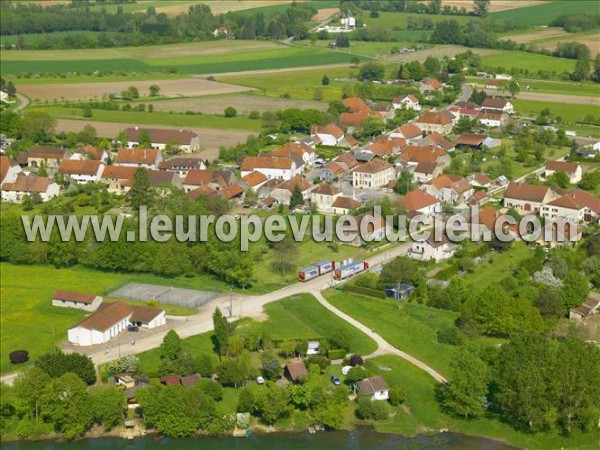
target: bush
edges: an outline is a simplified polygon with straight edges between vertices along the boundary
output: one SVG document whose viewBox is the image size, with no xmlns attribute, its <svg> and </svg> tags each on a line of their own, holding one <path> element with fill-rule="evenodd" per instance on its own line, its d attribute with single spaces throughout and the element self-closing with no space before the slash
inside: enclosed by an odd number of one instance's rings
<svg viewBox="0 0 600 450">
<path fill-rule="evenodd" d="M 197 384 L 201 391 L 213 399 L 213 400 L 218 401 L 222 400 L 223 396 L 223 389 L 221 385 L 213 380 L 209 379 L 200 379 Z"/>
<path fill-rule="evenodd" d="M 237 111 L 234 107 L 230 106 L 226 108 L 224 112 L 225 117 L 230 118 L 236 117 L 237 115 Z"/>
<path fill-rule="evenodd" d="M 330 365 L 330 361 L 329 360 L 326 356 L 322 355 L 312 355 L 305 359 L 305 364 L 308 368 L 311 364 L 317 364 L 320 368 L 322 373 L 323 372 L 324 372 L 326 368 Z"/>
<path fill-rule="evenodd" d="M 451 345 L 455 345 L 455 346 L 463 344 L 463 338 L 461 333 L 459 329 L 454 326 L 448 326 L 439 330 L 437 334 L 437 338 L 438 342 Z"/>
<path fill-rule="evenodd" d="M 367 378 L 367 373 L 365 369 L 363 367 L 359 366 L 354 366 L 348 373 L 345 380 L 346 384 L 347 384 L 351 385 L 360 381 L 366 378 Z"/>
<path fill-rule="evenodd" d="M 356 354 L 353 354 L 349 359 L 349 365 L 354 366 L 362 366 L 364 362 L 363 358 L 360 356 Z"/>
<path fill-rule="evenodd" d="M 346 350 L 344 349 L 330 349 L 327 354 L 327 355 L 330 360 L 341 359 L 345 357 L 346 355 Z"/>
<path fill-rule="evenodd" d="M 406 400 L 406 394 L 403 388 L 402 388 L 398 386 L 394 386 L 389 389 L 389 401 L 391 405 L 396 406 L 400 405 L 402 403 Z"/>
<path fill-rule="evenodd" d="M 358 407 L 356 411 L 356 415 L 361 419 L 366 420 L 372 419 L 373 420 L 382 420 L 386 419 L 389 415 L 389 405 L 387 402 L 379 401 L 375 401 L 368 397 L 361 397 L 358 401 Z"/>
<path fill-rule="evenodd" d="M 260 118 L 260 113 L 257 111 L 251 111 L 248 117 L 251 119 L 255 120 Z"/>
</svg>

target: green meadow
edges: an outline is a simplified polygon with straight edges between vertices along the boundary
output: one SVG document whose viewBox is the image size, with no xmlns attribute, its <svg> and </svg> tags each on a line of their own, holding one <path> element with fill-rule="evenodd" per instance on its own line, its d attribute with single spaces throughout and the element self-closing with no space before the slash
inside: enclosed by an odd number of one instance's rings
<svg viewBox="0 0 600 450">
<path fill-rule="evenodd" d="M 492 69 L 501 68 L 504 70 L 518 70 L 527 69 L 531 74 L 539 71 L 558 72 L 569 72 L 573 70 L 575 66 L 575 60 L 560 58 L 538 54 L 515 51 L 505 51 L 503 52 L 481 56 L 481 61 L 484 66 Z"/>
<path fill-rule="evenodd" d="M 599 119 L 600 117 L 600 107 L 592 105 L 565 103 L 549 102 L 523 100 L 517 99 L 511 100 L 520 115 L 525 115 L 536 116 L 544 109 L 550 109 L 552 113 L 559 117 L 564 121 L 570 123 L 574 123 L 589 115 Z"/>
<path fill-rule="evenodd" d="M 272 44 L 262 45 L 258 48 L 251 46 L 232 44 L 227 40 L 192 45 L 186 44 L 175 46 L 154 47 L 155 52 L 151 51 L 153 47 L 113 49 L 96 49 L 83 51 L 66 51 L 62 50 L 48 51 L 2 51 L 1 56 L 3 74 L 36 73 L 58 73 L 107 71 L 126 72 L 146 72 L 175 71 L 181 74 L 206 74 L 312 66 L 347 63 L 352 59 L 352 55 L 320 48 L 303 48 Z M 189 53 L 185 53 L 186 47 Z"/>
<path fill-rule="evenodd" d="M 548 25 L 557 17 L 564 14 L 570 14 L 589 13 L 594 12 L 594 5 L 596 8 L 595 12 L 598 12 L 597 3 L 589 0 L 553 0 L 542 4 L 502 11 L 494 12 L 490 14 L 491 19 L 506 20 L 530 26 L 537 26 Z"/>
</svg>

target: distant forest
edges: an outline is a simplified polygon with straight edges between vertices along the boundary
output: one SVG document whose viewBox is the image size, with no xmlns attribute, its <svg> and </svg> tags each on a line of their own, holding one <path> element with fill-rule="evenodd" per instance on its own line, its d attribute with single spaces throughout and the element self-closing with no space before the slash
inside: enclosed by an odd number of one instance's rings
<svg viewBox="0 0 600 450">
<path fill-rule="evenodd" d="M 71 3 L 48 6 L 0 1 L 0 33 L 4 36 L 15 36 L 14 42 L 9 42 L 4 48 L 27 49 L 27 44 L 22 35 L 35 33 L 72 32 L 82 32 L 63 36 L 48 36 L 36 43 L 35 49 L 66 48 L 79 48 L 131 46 L 161 44 L 214 39 L 213 30 L 223 27 L 227 30 L 227 36 L 242 39 L 283 39 L 287 37 L 303 39 L 308 37 L 308 21 L 318 11 L 308 3 L 291 4 L 288 8 L 281 12 L 264 13 L 260 11 L 241 11 L 218 15 L 213 15 L 209 6 L 205 4 L 192 4 L 187 12 L 174 16 L 170 16 L 157 12 L 155 7 L 149 6 L 145 12 L 128 12 L 120 5 L 110 10 L 97 6 L 103 4 L 128 2 L 92 2 L 79 0 Z M 97 33 L 84 33 L 90 31 Z"/>
</svg>

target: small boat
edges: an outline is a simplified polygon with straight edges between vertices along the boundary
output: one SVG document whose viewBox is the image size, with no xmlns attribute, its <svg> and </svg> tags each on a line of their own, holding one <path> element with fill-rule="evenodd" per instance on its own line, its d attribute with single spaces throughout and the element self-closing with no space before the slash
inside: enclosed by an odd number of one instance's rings
<svg viewBox="0 0 600 450">
<path fill-rule="evenodd" d="M 250 428 L 248 428 L 245 433 L 245 437 L 248 438 L 252 437 L 254 433 L 252 429 Z"/>
<path fill-rule="evenodd" d="M 315 434 L 316 432 L 316 431 L 315 427 L 311 426 L 309 426 L 308 430 L 310 434 Z"/>
</svg>

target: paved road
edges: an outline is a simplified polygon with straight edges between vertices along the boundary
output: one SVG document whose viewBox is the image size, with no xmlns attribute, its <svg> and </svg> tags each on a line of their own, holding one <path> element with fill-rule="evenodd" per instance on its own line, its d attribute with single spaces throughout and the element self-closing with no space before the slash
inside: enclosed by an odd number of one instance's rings
<svg viewBox="0 0 600 450">
<path fill-rule="evenodd" d="M 18 111 L 22 110 L 27 107 L 29 103 L 29 99 L 25 96 L 21 94 L 17 93 L 16 92 L 16 97 L 17 97 L 19 101 L 19 105 L 15 107 L 14 111 Z"/>
<path fill-rule="evenodd" d="M 169 329 L 174 329 L 183 338 L 200 334 L 213 329 L 212 314 L 215 308 L 219 307 L 226 315 L 230 314 L 231 319 L 242 317 L 248 317 L 259 319 L 264 317 L 264 305 L 284 298 L 303 293 L 313 294 L 322 305 L 334 313 L 374 339 L 378 346 L 377 350 L 367 357 L 373 357 L 385 354 L 392 354 L 403 358 L 430 374 L 437 381 L 444 382 L 445 378 L 427 364 L 396 348 L 386 341 L 363 324 L 329 304 L 322 295 L 321 291 L 331 287 L 338 283 L 333 278 L 332 273 L 305 283 L 296 283 L 276 291 L 262 295 L 254 296 L 234 295 L 233 299 L 228 295 L 224 295 L 209 302 L 200 308 L 199 313 L 176 321 L 169 321 Z M 161 332 L 136 335 L 135 345 L 131 345 L 127 337 L 121 335 L 108 344 L 89 348 L 77 348 L 77 350 L 90 356 L 96 365 L 103 364 L 122 356 L 139 353 L 159 346 L 168 330 L 159 331 Z M 406 254 L 412 243 L 403 243 L 380 253 L 367 260 L 371 268 L 376 267 L 398 256 Z M 0 380 L 11 385 L 17 373 L 4 374 Z M 229 313 L 231 303 L 233 311 Z"/>
<path fill-rule="evenodd" d="M 461 88 L 461 94 L 457 101 L 462 101 L 464 102 L 469 101 L 473 91 L 473 87 L 470 84 L 464 83 Z"/>
</svg>

